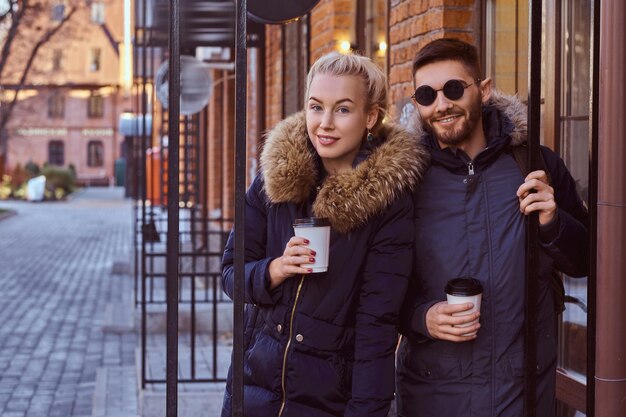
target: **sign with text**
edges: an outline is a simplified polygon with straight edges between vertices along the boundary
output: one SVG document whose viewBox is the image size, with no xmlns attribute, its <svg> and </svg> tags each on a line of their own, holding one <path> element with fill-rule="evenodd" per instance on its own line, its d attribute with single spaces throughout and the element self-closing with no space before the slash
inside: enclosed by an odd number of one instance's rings
<svg viewBox="0 0 626 417">
<path fill-rule="evenodd" d="M 52 136 L 63 137 L 68 135 L 68 128 L 40 127 L 32 127 L 30 128 L 20 128 L 16 129 L 17 135 L 29 137 L 46 136 Z M 94 137 L 112 137 L 115 133 L 113 128 L 84 128 L 79 131 L 83 136 Z"/>
<path fill-rule="evenodd" d="M 16 130 L 17 134 L 21 136 L 65 136 L 68 132 L 68 128 L 54 128 L 38 127 L 36 128 L 20 128 Z"/>
</svg>

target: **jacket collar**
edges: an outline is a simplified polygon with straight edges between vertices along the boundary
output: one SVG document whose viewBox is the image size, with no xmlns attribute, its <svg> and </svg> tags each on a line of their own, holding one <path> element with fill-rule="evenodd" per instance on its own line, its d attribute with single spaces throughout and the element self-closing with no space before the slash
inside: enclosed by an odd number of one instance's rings
<svg viewBox="0 0 626 417">
<path fill-rule="evenodd" d="M 312 211 L 315 216 L 329 218 L 333 229 L 344 234 L 359 228 L 390 205 L 403 191 L 413 189 L 425 171 L 428 163 L 428 153 L 411 134 L 395 125 L 385 125 L 381 131 L 379 144 L 375 145 L 369 152 L 359 153 L 354 170 L 327 176 L 320 185 L 320 162 L 317 154 L 310 144 L 307 132 L 304 112 L 300 112 L 284 120 L 269 132 L 260 159 L 265 185 L 265 190 L 270 203 L 285 203 L 304 204 L 314 197 Z"/>
</svg>

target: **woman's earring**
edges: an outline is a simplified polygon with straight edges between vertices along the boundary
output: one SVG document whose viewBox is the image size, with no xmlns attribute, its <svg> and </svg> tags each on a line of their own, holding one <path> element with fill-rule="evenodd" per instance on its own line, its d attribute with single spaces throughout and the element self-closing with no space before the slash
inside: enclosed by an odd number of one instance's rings
<svg viewBox="0 0 626 417">
<path fill-rule="evenodd" d="M 374 136 L 368 128 L 367 130 L 367 135 L 366 139 L 368 143 L 371 143 L 375 138 Z"/>
</svg>

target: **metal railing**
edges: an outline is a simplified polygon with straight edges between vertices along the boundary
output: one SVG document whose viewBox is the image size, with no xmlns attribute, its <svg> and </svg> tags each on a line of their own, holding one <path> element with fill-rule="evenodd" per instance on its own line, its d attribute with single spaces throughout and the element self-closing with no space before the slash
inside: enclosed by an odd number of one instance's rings
<svg viewBox="0 0 626 417">
<path fill-rule="evenodd" d="M 171 105 L 166 111 L 157 103 L 153 85 L 156 66 L 170 54 L 159 41 L 158 33 L 163 30 L 154 26 L 149 7 L 153 2 L 145 0 L 136 3 L 135 52 L 134 114 L 143 116 L 137 120 L 146 120 L 146 114 L 158 121 L 154 127 L 155 135 L 144 126 L 132 140 L 128 154 L 130 168 L 135 174 L 133 180 L 133 199 L 135 278 L 135 305 L 141 313 L 141 385 L 171 383 L 221 382 L 225 380 L 226 369 L 221 369 L 218 358 L 221 315 L 226 311 L 219 306 L 231 303 L 221 289 L 221 256 L 231 221 L 222 217 L 209 217 L 203 200 L 208 182 L 203 178 L 207 155 L 206 138 L 202 134 L 201 123 L 206 123 L 201 114 L 190 116 L 176 116 L 178 123 L 170 126 Z M 154 323 L 165 314 L 168 329 L 165 340 L 168 358 L 165 375 L 151 373 L 150 365 L 154 334 L 164 330 Z M 171 348 L 173 343 L 186 347 L 180 363 L 184 371 L 182 376 L 176 371 L 172 382 Z M 185 314 L 186 325 L 182 327 L 180 341 L 176 330 L 172 338 L 172 325 L 178 331 L 178 309 Z M 163 340 L 159 339 L 159 348 L 163 349 Z M 176 241 L 174 251 L 171 242 Z M 171 308 L 172 296 L 175 307 Z M 171 130 L 177 131 L 173 137 Z"/>
</svg>

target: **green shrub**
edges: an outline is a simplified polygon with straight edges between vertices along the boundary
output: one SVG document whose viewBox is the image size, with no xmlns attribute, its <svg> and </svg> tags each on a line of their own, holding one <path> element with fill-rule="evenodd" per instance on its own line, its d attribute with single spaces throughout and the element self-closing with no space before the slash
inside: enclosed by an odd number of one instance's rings
<svg viewBox="0 0 626 417">
<path fill-rule="evenodd" d="M 5 200 L 11 198 L 15 187 L 14 186 L 12 182 L 12 177 L 8 175 L 4 174 L 0 182 L 0 200 Z"/>
<path fill-rule="evenodd" d="M 74 189 L 75 185 L 75 180 L 72 172 L 68 169 L 51 165 L 48 165 L 43 168 L 42 173 L 46 178 L 47 185 L 46 186 L 52 190 L 57 190 L 55 189 L 60 188 L 67 193 L 71 193 Z"/>
<path fill-rule="evenodd" d="M 0 182 L 0 200 L 5 200 L 10 198 L 12 194 L 13 190 L 11 185 L 10 182 L 7 182 L 4 181 Z"/>
<path fill-rule="evenodd" d="M 68 166 L 68 169 L 72 175 L 72 176 L 75 181 L 76 177 L 76 169 L 74 164 L 72 163 L 71 162 Z"/>
<path fill-rule="evenodd" d="M 20 186 L 13 190 L 13 195 L 11 197 L 25 200 L 26 198 L 27 183 L 25 181 L 24 183 L 20 185 Z"/>
<path fill-rule="evenodd" d="M 20 163 L 17 163 L 11 172 L 12 182 L 15 187 L 19 187 L 20 186 L 27 181 L 27 174 L 25 170 Z"/>
<path fill-rule="evenodd" d="M 25 172 L 28 179 L 35 177 L 41 174 L 41 170 L 38 164 L 35 163 L 31 160 L 29 160 L 24 167 Z"/>
</svg>

